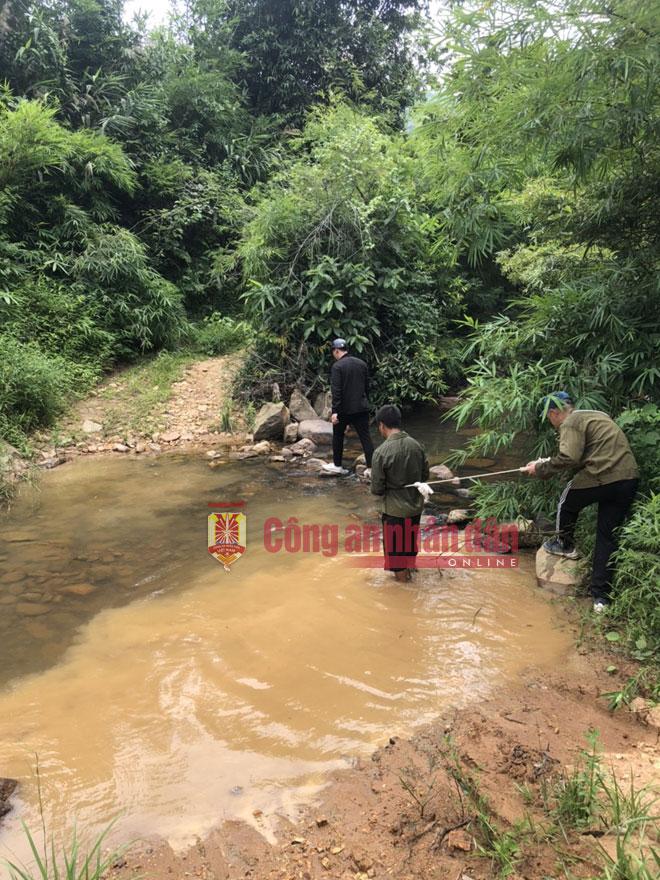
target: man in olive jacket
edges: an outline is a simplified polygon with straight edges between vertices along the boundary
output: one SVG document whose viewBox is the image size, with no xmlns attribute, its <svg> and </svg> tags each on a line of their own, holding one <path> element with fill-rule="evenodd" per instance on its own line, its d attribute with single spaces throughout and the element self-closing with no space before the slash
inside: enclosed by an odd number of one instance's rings
<svg viewBox="0 0 660 880">
<path fill-rule="evenodd" d="M 385 405 L 375 414 L 378 428 L 385 441 L 374 451 L 371 478 L 371 492 L 380 498 L 380 507 L 382 518 L 385 570 L 394 572 L 396 579 L 400 581 L 409 581 L 418 551 L 420 518 L 424 504 L 424 498 L 416 488 L 405 488 L 408 484 L 425 482 L 429 475 L 429 465 L 424 449 L 420 444 L 401 429 L 401 413 L 397 406 Z"/>
<path fill-rule="evenodd" d="M 615 532 L 623 523 L 635 498 L 638 484 L 638 470 L 636 461 L 624 433 L 608 415 L 599 411 L 576 409 L 566 391 L 557 391 L 544 399 L 548 419 L 559 432 L 559 452 L 557 456 L 528 463 L 525 469 L 529 474 L 544 478 L 567 471 L 573 471 L 574 475 L 565 488 L 559 500 L 556 525 L 558 536 L 542 545 L 549 553 L 577 559 L 578 554 L 574 545 L 574 533 L 580 511 L 591 504 L 598 504 L 597 530 L 591 584 L 594 612 L 601 613 L 609 603 L 613 572 L 611 558 L 617 547 Z"/>
</svg>

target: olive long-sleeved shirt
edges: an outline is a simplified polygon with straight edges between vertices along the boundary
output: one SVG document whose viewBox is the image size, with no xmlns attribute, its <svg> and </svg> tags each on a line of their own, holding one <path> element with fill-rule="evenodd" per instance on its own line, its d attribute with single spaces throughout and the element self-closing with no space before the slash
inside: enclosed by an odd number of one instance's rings
<svg viewBox="0 0 660 880">
<path fill-rule="evenodd" d="M 621 480 L 637 478 L 639 474 L 636 462 L 624 432 L 608 415 L 600 411 L 574 410 L 566 418 L 559 428 L 559 454 L 536 465 L 536 473 L 541 477 L 551 476 L 565 470 L 577 471 L 571 483 L 571 489 L 591 488 Z"/>
<path fill-rule="evenodd" d="M 415 516 L 422 513 L 425 501 L 416 488 L 403 488 L 408 484 L 427 481 L 429 474 L 429 466 L 426 454 L 422 446 L 404 431 L 393 432 L 375 451 L 372 462 L 371 483 L 371 492 L 380 498 L 380 511 L 390 516 L 403 517 Z"/>
</svg>

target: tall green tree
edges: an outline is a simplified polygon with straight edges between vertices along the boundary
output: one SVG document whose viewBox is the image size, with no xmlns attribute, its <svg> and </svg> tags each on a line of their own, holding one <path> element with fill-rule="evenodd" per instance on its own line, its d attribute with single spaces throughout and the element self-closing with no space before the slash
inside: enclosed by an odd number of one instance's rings
<svg viewBox="0 0 660 880">
<path fill-rule="evenodd" d="M 130 70 L 134 53 L 139 43 L 139 34 L 126 25 L 122 18 L 123 0 L 0 0 L 0 81 L 7 81 L 14 95 L 35 98 L 49 97 L 59 103 L 61 115 L 73 125 L 95 125 L 121 93 L 123 83 Z"/>
<path fill-rule="evenodd" d="M 657 308 L 660 227 L 654 206 L 660 194 L 660 36 L 648 3 L 620 0 L 605 7 L 594 0 L 561 3 L 512 0 L 487 4 L 463 3 L 449 24 L 446 36 L 454 59 L 439 95 L 420 112 L 416 143 L 440 230 L 453 242 L 459 261 L 496 263 L 514 291 L 507 309 L 494 320 L 475 327 L 471 353 L 476 359 L 462 413 L 465 418 L 479 418 L 488 430 L 475 443 L 482 452 L 510 442 L 515 434 L 535 426 L 537 401 L 544 388 L 567 386 L 579 402 L 618 411 L 637 399 L 658 398 L 660 379 L 656 356 L 660 339 Z M 550 439 L 539 437 L 541 451 Z"/>
<path fill-rule="evenodd" d="M 294 383 L 310 389 L 323 383 L 327 370 L 328 341 L 341 334 L 353 348 L 374 366 L 376 397 L 402 401 L 433 399 L 445 389 L 446 369 L 452 351 L 445 338 L 449 318 L 459 316 L 460 295 L 451 280 L 451 257 L 439 248 L 432 254 L 426 228 L 431 218 L 419 209 L 411 160 L 403 140 L 384 131 L 378 120 L 342 104 L 314 112 L 297 144 L 297 154 L 262 188 L 253 194 L 254 204 L 236 253 L 245 277 L 247 310 L 261 330 L 256 391 L 264 391 L 269 379 L 277 378 L 287 391 Z M 275 366 L 275 376 L 264 373 L 263 363 Z"/>
<path fill-rule="evenodd" d="M 308 107 L 337 91 L 353 100 L 369 103 L 374 110 L 390 112 L 397 119 L 419 94 L 419 71 L 427 59 L 415 42 L 426 4 L 423 0 L 278 0 L 189 0 L 187 7 L 190 20 L 195 23 L 196 41 L 208 53 L 229 49 L 238 53 L 242 59 L 240 80 L 246 91 L 251 109 L 258 115 L 276 114 L 286 121 L 300 124 Z"/>
</svg>

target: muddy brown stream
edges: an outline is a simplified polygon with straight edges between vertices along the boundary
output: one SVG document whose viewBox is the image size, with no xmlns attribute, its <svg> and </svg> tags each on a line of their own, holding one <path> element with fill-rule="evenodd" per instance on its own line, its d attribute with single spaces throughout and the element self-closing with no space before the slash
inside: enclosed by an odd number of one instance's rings
<svg viewBox="0 0 660 880">
<path fill-rule="evenodd" d="M 290 814 L 319 790 L 331 769 L 346 766 L 392 734 L 407 734 L 450 704 L 459 704 L 491 694 L 527 666 L 552 667 L 567 649 L 571 636 L 556 624 L 550 603 L 534 585 L 532 558 L 521 554 L 517 571 L 419 571 L 412 586 L 395 585 L 382 571 L 351 568 L 343 555 L 267 553 L 263 546 L 263 523 L 268 516 L 297 516 L 302 523 L 347 523 L 375 519 L 368 491 L 355 481 L 301 477 L 261 462 L 226 463 L 212 471 L 201 456 L 81 460 L 44 475 L 37 487 L 25 488 L 1 523 L 0 566 L 0 775 L 20 779 L 20 793 L 0 828 L 0 856 L 26 853 L 19 822 L 38 828 L 37 757 L 47 827 L 60 836 L 75 822 L 91 834 L 119 815 L 115 835 L 122 840 L 160 835 L 181 848 L 229 817 L 243 817 L 269 835 L 275 815 Z M 228 574 L 207 552 L 207 504 L 239 499 L 247 501 L 247 551 Z M 442 457 L 431 443 L 434 461 Z"/>
</svg>

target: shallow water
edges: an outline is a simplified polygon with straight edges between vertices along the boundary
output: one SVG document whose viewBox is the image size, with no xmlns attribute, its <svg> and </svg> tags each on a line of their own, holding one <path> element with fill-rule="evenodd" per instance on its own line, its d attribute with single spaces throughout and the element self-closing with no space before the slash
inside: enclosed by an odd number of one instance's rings
<svg viewBox="0 0 660 880">
<path fill-rule="evenodd" d="M 375 518 L 368 491 L 355 481 L 292 476 L 289 470 L 250 461 L 210 469 L 203 458 L 81 460 L 45 475 L 38 489 L 25 489 L 2 524 L 0 591 L 0 775 L 21 779 L 17 807 L 0 828 L 0 854 L 25 852 L 18 821 L 37 827 L 36 754 L 48 826 L 58 835 L 76 819 L 79 826 L 93 832 L 121 812 L 116 835 L 125 838 L 161 834 L 176 846 L 183 846 L 227 818 L 242 817 L 268 831 L 270 816 L 291 813 L 297 803 L 318 791 L 330 769 L 345 765 L 391 735 L 408 733 L 446 706 L 489 694 L 526 666 L 550 666 L 566 651 L 570 636 L 554 626 L 551 607 L 534 586 L 531 559 L 521 556 L 519 570 L 419 572 L 412 586 L 394 585 L 382 571 L 353 569 L 342 555 L 267 553 L 262 546 L 265 518 L 297 516 L 301 523 L 336 523 L 340 526 Z M 240 500 L 247 501 L 247 551 L 228 574 L 207 552 L 208 503 Z"/>
</svg>

